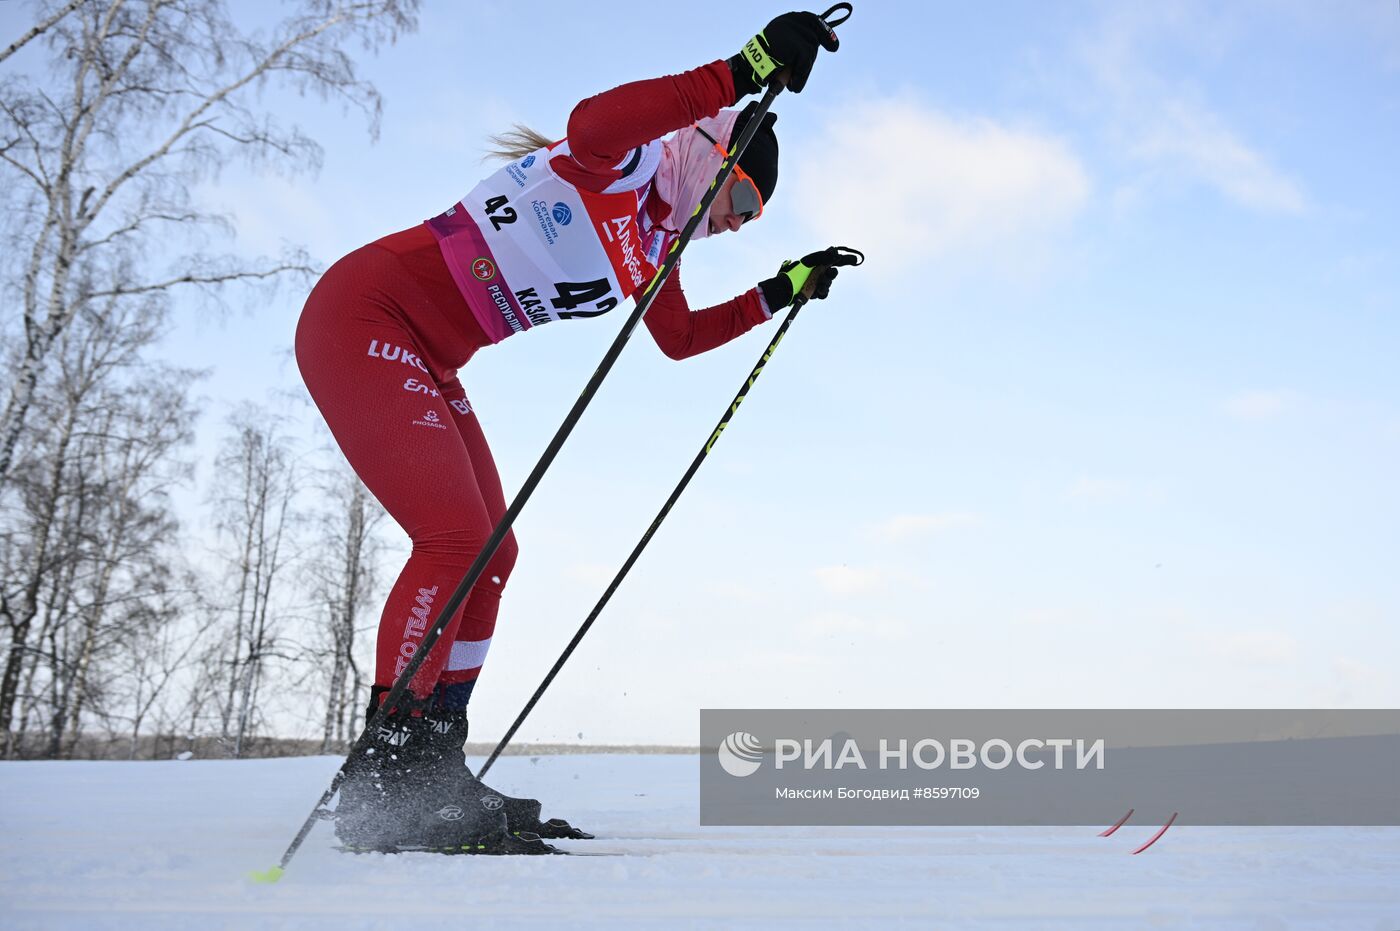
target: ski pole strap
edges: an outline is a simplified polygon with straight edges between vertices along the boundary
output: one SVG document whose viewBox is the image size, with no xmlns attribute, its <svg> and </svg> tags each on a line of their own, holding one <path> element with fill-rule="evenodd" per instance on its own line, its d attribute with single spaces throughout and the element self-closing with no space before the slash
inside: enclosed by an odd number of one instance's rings
<svg viewBox="0 0 1400 931">
<path fill-rule="evenodd" d="M 850 17 L 853 11 L 852 3 L 847 2 L 842 2 L 835 4 L 819 16 L 829 28 L 834 28 L 846 22 Z M 834 18 L 837 13 L 845 13 L 838 18 Z"/>
</svg>

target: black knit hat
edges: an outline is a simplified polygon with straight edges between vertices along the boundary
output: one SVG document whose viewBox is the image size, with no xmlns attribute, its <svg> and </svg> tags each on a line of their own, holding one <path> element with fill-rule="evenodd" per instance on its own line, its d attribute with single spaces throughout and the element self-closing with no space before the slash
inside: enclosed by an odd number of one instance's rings
<svg viewBox="0 0 1400 931">
<path fill-rule="evenodd" d="M 770 111 L 764 117 L 761 125 L 739 159 L 739 167 L 753 179 L 759 190 L 765 204 L 769 201 L 776 187 L 779 151 L 778 141 L 773 126 L 778 116 Z M 730 148 L 737 141 L 758 105 L 757 100 L 748 104 L 736 119 L 730 138 Z"/>
</svg>

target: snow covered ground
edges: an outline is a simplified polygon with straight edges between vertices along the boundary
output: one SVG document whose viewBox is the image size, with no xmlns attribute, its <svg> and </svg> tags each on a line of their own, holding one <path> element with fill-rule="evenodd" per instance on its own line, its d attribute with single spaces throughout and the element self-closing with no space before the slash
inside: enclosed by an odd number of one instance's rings
<svg viewBox="0 0 1400 931">
<path fill-rule="evenodd" d="M 500 924 L 743 926 L 883 925 L 892 923 L 955 928 L 1400 928 L 1400 829 L 1174 828 L 1142 856 L 1129 855 L 1155 828 L 1130 825 L 1106 840 L 1091 829 L 699 828 L 696 760 L 688 755 L 616 755 L 505 757 L 491 774 L 501 788 L 545 798 L 546 810 L 600 833 L 598 841 L 562 843 L 575 850 L 618 852 L 626 856 L 513 858 L 356 855 L 336 853 L 329 824 L 318 825 L 281 883 L 268 887 L 247 882 L 245 872 L 272 866 L 340 761 L 332 758 L 148 763 L 66 762 L 0 763 L 0 928 L 335 928 L 463 928 L 477 918 Z"/>
</svg>

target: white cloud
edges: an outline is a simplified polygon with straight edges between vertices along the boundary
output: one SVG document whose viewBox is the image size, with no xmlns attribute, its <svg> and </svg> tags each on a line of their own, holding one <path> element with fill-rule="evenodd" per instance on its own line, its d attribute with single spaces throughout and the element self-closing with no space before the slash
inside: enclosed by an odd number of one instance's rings
<svg viewBox="0 0 1400 931">
<path fill-rule="evenodd" d="M 875 639 L 901 639 L 908 635 L 910 626 L 906 621 L 884 617 L 875 617 L 828 611 L 824 611 L 813 616 L 803 625 L 806 630 L 834 635 L 855 635 L 862 640 Z"/>
<path fill-rule="evenodd" d="M 1167 170 L 1179 171 L 1203 181 L 1237 204 L 1263 212 L 1298 213 L 1305 209 L 1304 197 L 1296 184 L 1268 162 L 1264 155 L 1247 144 L 1215 114 L 1201 106 L 1182 99 L 1165 99 L 1152 109 L 1152 119 L 1139 127 L 1129 149 L 1133 155 Z"/>
<path fill-rule="evenodd" d="M 1228 663 L 1255 666 L 1273 666 L 1294 662 L 1299 656 L 1299 643 L 1293 636 L 1279 631 L 1258 630 L 1239 632 L 1201 635 L 1201 643 L 1207 653 Z"/>
<path fill-rule="evenodd" d="M 961 512 L 953 512 L 938 514 L 899 514 L 869 526 L 869 535 L 882 542 L 891 543 L 905 542 L 910 539 L 942 531 L 974 526 L 982 522 L 979 515 Z"/>
<path fill-rule="evenodd" d="M 1240 419 L 1255 420 L 1275 417 L 1284 410 L 1287 395 L 1281 391 L 1250 391 L 1229 398 L 1224 404 L 1224 409 L 1229 415 Z"/>
<path fill-rule="evenodd" d="M 879 586 L 886 578 L 879 569 L 853 567 L 841 565 L 818 568 L 813 571 L 820 586 L 829 593 L 840 595 L 850 595 L 869 591 Z"/>
<path fill-rule="evenodd" d="M 1337 705 L 1359 707 L 1380 707 L 1393 706 L 1396 693 L 1393 676 L 1378 666 L 1348 657 L 1337 657 L 1331 664 L 1332 685 L 1324 700 Z"/>
<path fill-rule="evenodd" d="M 1198 10 L 1184 16 L 1177 11 L 1126 5 L 1115 6 L 1082 48 L 1094 87 L 1090 97 L 1107 107 L 1111 133 L 1129 156 L 1144 165 L 1155 178 L 1147 186 L 1156 188 L 1164 177 L 1205 184 L 1239 206 L 1267 213 L 1299 213 L 1307 207 L 1302 188 L 1201 98 L 1196 86 L 1178 75 L 1190 73 L 1180 54 L 1171 78 L 1149 67 L 1153 43 L 1174 40 L 1189 52 L 1211 48 L 1228 40 L 1212 33 L 1215 24 L 1208 11 Z M 1142 183 L 1136 183 L 1117 199 L 1131 201 L 1143 196 Z"/>
<path fill-rule="evenodd" d="M 1095 500 L 1110 500 L 1117 499 L 1127 496 L 1132 490 L 1132 484 L 1122 479 L 1080 477 L 1068 492 L 1071 497 Z"/>
<path fill-rule="evenodd" d="M 1028 626 L 1047 627 L 1054 629 L 1068 629 L 1082 620 L 1079 615 L 1066 609 L 1058 608 L 1037 607 L 1028 609 L 1021 613 L 1018 620 Z"/>
<path fill-rule="evenodd" d="M 1067 144 L 1053 136 L 984 119 L 955 119 L 910 100 L 885 98 L 833 111 L 819 140 L 805 148 L 797 169 L 797 207 L 820 241 L 855 245 L 871 255 L 870 272 L 887 277 L 928 260 L 993 248 L 1004 265 L 1015 266 L 1006 257 L 1019 240 L 1045 236 L 1066 224 L 1083 206 L 1091 187 L 1084 168 Z"/>
</svg>

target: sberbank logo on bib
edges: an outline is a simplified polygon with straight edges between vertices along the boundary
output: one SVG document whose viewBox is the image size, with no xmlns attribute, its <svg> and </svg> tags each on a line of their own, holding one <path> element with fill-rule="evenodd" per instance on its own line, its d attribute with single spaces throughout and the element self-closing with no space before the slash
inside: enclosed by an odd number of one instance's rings
<svg viewBox="0 0 1400 931">
<path fill-rule="evenodd" d="M 553 207 L 551 213 L 555 221 L 561 225 L 566 226 L 570 224 L 572 215 L 570 208 L 564 202 L 556 202 Z"/>
</svg>

